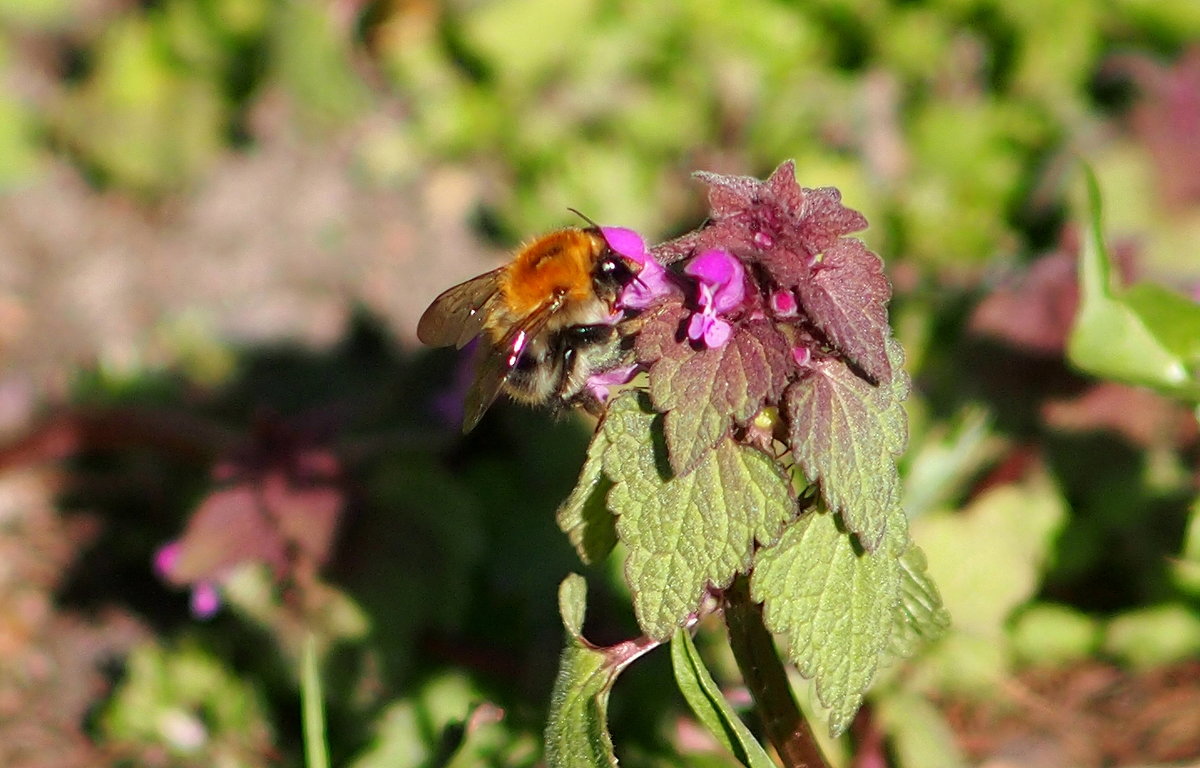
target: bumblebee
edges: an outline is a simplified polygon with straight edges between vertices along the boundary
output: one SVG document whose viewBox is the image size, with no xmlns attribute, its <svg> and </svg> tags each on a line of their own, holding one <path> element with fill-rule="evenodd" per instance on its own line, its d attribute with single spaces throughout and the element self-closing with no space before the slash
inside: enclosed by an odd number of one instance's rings
<svg viewBox="0 0 1200 768">
<path fill-rule="evenodd" d="M 589 376 L 618 366 L 629 354 L 619 322 L 617 299 L 622 289 L 635 279 L 640 265 L 613 251 L 596 225 L 585 228 L 567 228 L 544 235 L 519 249 L 510 263 L 448 289 L 434 300 L 418 322 L 417 336 L 425 345 L 462 347 L 478 336 L 481 340 L 475 380 L 466 398 L 463 432 L 473 429 L 502 390 L 515 400 L 529 404 L 562 407 L 580 404 L 594 411 L 600 404 L 586 389 Z"/>
</svg>

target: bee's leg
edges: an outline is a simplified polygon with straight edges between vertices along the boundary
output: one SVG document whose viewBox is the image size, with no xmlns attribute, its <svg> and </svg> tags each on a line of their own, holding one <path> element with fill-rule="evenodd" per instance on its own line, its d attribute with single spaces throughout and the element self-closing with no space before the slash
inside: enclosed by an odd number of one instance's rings
<svg viewBox="0 0 1200 768">
<path fill-rule="evenodd" d="M 615 327 L 620 335 L 624 338 L 632 337 L 639 333 L 649 318 L 650 314 L 643 312 L 630 317 L 626 318 L 617 323 Z"/>
<path fill-rule="evenodd" d="M 576 326 L 563 330 L 563 363 L 558 391 L 563 406 L 580 406 L 596 417 L 604 413 L 604 404 L 587 386 L 591 376 L 623 365 L 631 360 L 632 352 L 631 339 L 620 332 L 620 325 L 598 324 Z"/>
</svg>

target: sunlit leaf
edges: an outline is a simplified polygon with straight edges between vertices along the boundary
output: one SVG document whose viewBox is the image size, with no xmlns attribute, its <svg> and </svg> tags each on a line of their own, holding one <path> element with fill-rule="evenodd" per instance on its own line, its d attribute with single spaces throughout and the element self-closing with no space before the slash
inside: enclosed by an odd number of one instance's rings
<svg viewBox="0 0 1200 768">
<path fill-rule="evenodd" d="M 884 274 L 882 260 L 857 239 L 840 238 L 827 248 L 812 269 L 812 275 L 795 286 L 805 312 L 841 351 L 879 384 L 891 380 L 892 372 L 886 349 L 890 333 L 887 305 L 892 290 Z"/>
<path fill-rule="evenodd" d="M 687 340 L 677 338 L 677 329 L 687 313 L 682 306 L 659 314 L 644 327 L 637 341 L 638 358 L 650 364 L 650 393 L 657 410 L 666 414 L 664 429 L 672 469 L 676 475 L 687 474 L 736 424 L 745 424 L 769 401 L 777 401 L 787 381 L 790 359 L 789 345 L 770 323 L 758 320 L 739 327 L 729 341 L 720 347 L 695 349 Z"/>
<path fill-rule="evenodd" d="M 896 363 L 896 382 L 875 387 L 858 376 L 838 360 L 824 359 L 813 363 L 807 376 L 790 385 L 785 395 L 785 410 L 789 426 L 789 444 L 809 480 L 820 482 L 822 495 L 832 510 L 841 514 L 848 528 L 859 535 L 867 550 L 874 550 L 883 538 L 887 523 L 900 501 L 900 484 L 895 462 L 907 443 L 907 423 L 901 401 L 907 394 L 907 377 Z"/>
<path fill-rule="evenodd" d="M 671 642 L 671 658 L 675 679 L 684 697 L 702 725 L 743 764 L 755 768 L 774 768 L 774 764 L 757 740 L 733 710 L 706 668 L 688 632 L 678 629 Z"/>
<path fill-rule="evenodd" d="M 771 544 L 796 509 L 789 484 L 772 459 L 759 451 L 725 440 L 705 456 L 693 471 L 684 477 L 671 476 L 662 435 L 661 417 L 644 407 L 639 395 L 631 392 L 612 401 L 603 428 L 612 446 L 605 454 L 605 471 L 616 484 L 608 496 L 611 509 L 618 515 L 617 534 L 630 550 L 624 571 L 633 594 L 635 612 L 642 630 L 652 637 L 664 641 L 699 605 L 707 586 L 726 586 L 737 572 L 749 569 L 756 543 Z"/>
<path fill-rule="evenodd" d="M 829 709 L 829 728 L 834 735 L 843 732 L 858 709 L 878 667 L 881 654 L 887 649 L 900 598 L 901 570 L 898 558 L 908 543 L 904 514 L 896 507 L 887 523 L 887 535 L 873 554 L 856 546 L 850 534 L 839 526 L 837 516 L 828 512 L 811 512 L 790 526 L 776 545 L 761 550 L 751 580 L 752 598 L 764 604 L 764 622 L 769 629 L 787 639 L 790 658 L 804 676 L 814 679 L 819 700 Z"/>
<path fill-rule="evenodd" d="M 892 655 L 904 658 L 914 655 L 919 648 L 943 635 L 950 625 L 950 615 L 943 605 L 937 588 L 927 571 L 927 560 L 920 548 L 910 541 L 898 560 L 900 568 L 900 598 L 897 602 L 889 644 L 889 650 Z"/>
<path fill-rule="evenodd" d="M 1121 292 L 1114 286 L 1111 261 L 1103 237 L 1101 203 L 1098 183 L 1092 170 L 1085 166 L 1084 171 L 1088 198 L 1080 267 L 1081 299 L 1076 321 L 1068 340 L 1068 355 L 1072 363 L 1097 376 L 1148 386 L 1200 401 L 1200 305 L 1156 286 L 1142 285 Z"/>
</svg>

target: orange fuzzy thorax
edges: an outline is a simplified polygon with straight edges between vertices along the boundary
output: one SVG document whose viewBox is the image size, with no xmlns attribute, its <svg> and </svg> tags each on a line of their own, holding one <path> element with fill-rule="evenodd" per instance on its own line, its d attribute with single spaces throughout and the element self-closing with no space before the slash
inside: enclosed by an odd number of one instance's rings
<svg viewBox="0 0 1200 768">
<path fill-rule="evenodd" d="M 565 229 L 544 236 L 522 248 L 500 279 L 500 289 L 506 308 L 516 316 L 529 315 L 557 296 L 568 302 L 583 302 L 593 295 L 593 270 L 598 254 L 602 252 L 603 242 L 598 234 L 579 229 Z"/>
</svg>

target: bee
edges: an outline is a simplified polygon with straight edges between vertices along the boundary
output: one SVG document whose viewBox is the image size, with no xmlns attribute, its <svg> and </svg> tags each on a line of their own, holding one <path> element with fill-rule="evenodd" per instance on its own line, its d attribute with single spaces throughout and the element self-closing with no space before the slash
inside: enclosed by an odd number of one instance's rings
<svg viewBox="0 0 1200 768">
<path fill-rule="evenodd" d="M 600 404 L 586 389 L 589 376 L 613 368 L 628 357 L 628 345 L 618 322 L 617 299 L 622 289 L 635 279 L 639 265 L 612 250 L 596 224 L 586 228 L 565 228 L 542 236 L 519 249 L 510 263 L 450 288 L 437 297 L 420 318 L 416 335 L 425 345 L 463 347 L 474 338 L 481 337 L 475 380 L 466 398 L 463 433 L 474 428 L 502 390 L 518 402 L 559 408 L 580 403 L 594 412 Z"/>
</svg>

